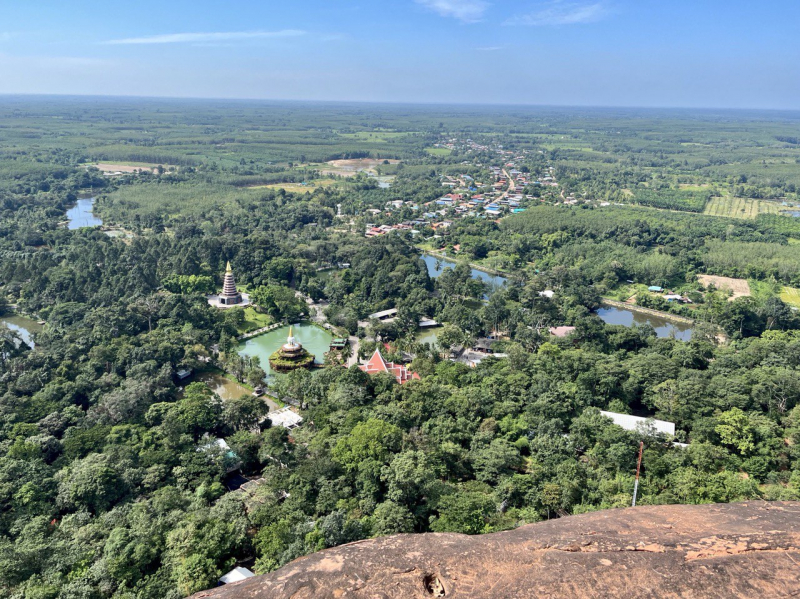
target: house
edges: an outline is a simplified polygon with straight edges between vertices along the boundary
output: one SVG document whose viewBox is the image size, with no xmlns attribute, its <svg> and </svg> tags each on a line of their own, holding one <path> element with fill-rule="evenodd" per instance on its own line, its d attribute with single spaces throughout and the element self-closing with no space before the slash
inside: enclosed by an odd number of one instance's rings
<svg viewBox="0 0 800 599">
<path fill-rule="evenodd" d="M 675 424 L 670 422 L 648 418 L 638 417 L 636 416 L 605 411 L 600 411 L 601 414 L 611 419 L 616 424 L 626 430 L 635 431 L 644 428 L 645 430 L 651 426 L 658 432 L 673 436 L 675 433 Z"/>
<path fill-rule="evenodd" d="M 367 363 L 359 366 L 359 369 L 366 373 L 371 375 L 383 372 L 393 375 L 399 384 L 403 384 L 411 380 L 419 380 L 420 378 L 417 373 L 409 371 L 406 366 L 385 361 L 381 354 L 379 349 L 376 349 L 373 355 Z"/>
<path fill-rule="evenodd" d="M 474 351 L 484 354 L 492 354 L 493 352 L 492 347 L 492 340 L 485 338 L 479 338 L 475 343 L 473 347 Z"/>
<path fill-rule="evenodd" d="M 348 344 L 348 340 L 344 338 L 334 338 L 330 343 L 329 347 L 329 351 L 340 351 L 345 349 Z"/>
<path fill-rule="evenodd" d="M 182 369 L 177 371 L 176 376 L 179 382 L 180 381 L 184 381 L 188 379 L 192 374 L 192 370 L 190 369 Z"/>
<path fill-rule="evenodd" d="M 648 287 L 648 291 L 652 292 L 657 293 L 663 292 L 665 290 L 663 288 L 659 286 L 654 285 Z"/>
<path fill-rule="evenodd" d="M 397 314 L 397 309 L 390 309 L 378 312 L 368 315 L 368 319 L 376 319 L 382 322 L 389 322 L 393 321 Z"/>
<path fill-rule="evenodd" d="M 241 581 L 256 575 L 253 572 L 246 568 L 241 567 L 237 567 L 232 570 L 220 578 L 219 581 L 220 585 L 223 585 Z"/>
<path fill-rule="evenodd" d="M 552 299 L 554 296 L 554 291 L 550 289 L 539 292 L 539 296 L 549 298 L 547 299 Z"/>
<path fill-rule="evenodd" d="M 285 407 L 267 414 L 273 426 L 281 426 L 289 430 L 296 428 L 302 423 L 303 419 L 300 415 L 295 412 L 288 407 Z"/>
</svg>

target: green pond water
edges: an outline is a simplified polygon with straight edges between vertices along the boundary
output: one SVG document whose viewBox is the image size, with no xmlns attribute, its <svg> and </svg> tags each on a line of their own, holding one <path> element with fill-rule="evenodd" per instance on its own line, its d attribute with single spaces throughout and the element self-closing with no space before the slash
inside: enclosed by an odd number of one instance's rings
<svg viewBox="0 0 800 599">
<path fill-rule="evenodd" d="M 438 327 L 430 327 L 432 328 L 422 329 L 416 334 L 416 341 L 421 344 L 428 343 L 432 345 L 436 344 L 438 336 Z"/>
<path fill-rule="evenodd" d="M 203 382 L 224 401 L 233 399 L 237 399 L 243 395 L 250 395 L 251 391 L 247 388 L 225 377 L 219 372 L 210 371 L 197 374 L 192 381 Z M 272 410 L 278 409 L 278 405 L 268 397 L 263 398 Z"/>
<path fill-rule="evenodd" d="M 256 356 L 260 358 L 261 366 L 267 373 L 268 378 L 274 375 L 269 366 L 269 356 L 287 341 L 290 326 L 284 326 L 259 336 L 241 342 L 238 347 L 239 355 Z M 307 323 L 293 325 L 293 333 L 296 339 L 304 348 L 315 356 L 317 362 L 321 364 L 324 360 L 324 355 L 328 350 L 333 337 L 330 333 L 314 325 Z"/>
<path fill-rule="evenodd" d="M 9 315 L 0 318 L 0 322 L 12 330 L 18 333 L 24 342 L 31 347 L 33 347 L 32 334 L 43 331 L 43 326 L 36 321 L 26 317 L 17 315 Z"/>
</svg>

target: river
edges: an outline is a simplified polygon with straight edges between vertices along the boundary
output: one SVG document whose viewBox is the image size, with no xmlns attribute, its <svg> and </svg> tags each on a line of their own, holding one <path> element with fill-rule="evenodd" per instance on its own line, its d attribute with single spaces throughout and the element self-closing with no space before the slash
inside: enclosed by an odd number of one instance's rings
<svg viewBox="0 0 800 599">
<path fill-rule="evenodd" d="M 456 263 L 449 260 L 441 259 L 428 254 L 423 254 L 422 258 L 426 264 L 429 276 L 433 278 L 439 277 L 446 268 L 455 269 Z M 506 283 L 507 279 L 504 277 L 490 274 L 480 270 L 472 268 L 471 273 L 472 278 L 478 279 L 489 285 L 489 295 L 497 289 Z"/>
<path fill-rule="evenodd" d="M 69 209 L 66 214 L 68 221 L 68 229 L 72 230 L 87 227 L 93 227 L 102 225 L 103 221 L 93 214 L 93 207 L 95 202 L 95 198 L 78 199 L 76 205 Z"/>
<path fill-rule="evenodd" d="M 607 324 L 618 325 L 623 325 L 629 327 L 636 325 L 641 325 L 648 324 L 654 328 L 657 336 L 660 338 L 667 338 L 674 334 L 675 338 L 682 341 L 689 341 L 692 334 L 692 325 L 685 323 L 672 321 L 656 316 L 616 307 L 605 306 L 597 311 L 598 316 Z"/>
<path fill-rule="evenodd" d="M 274 375 L 269 366 L 269 357 L 281 346 L 286 343 L 289 331 L 289 326 L 284 326 L 259 336 L 246 340 L 239 344 L 238 350 L 240 355 L 255 356 L 260 358 L 261 367 L 267 372 L 268 378 Z M 315 356 L 317 363 L 323 363 L 324 355 L 329 349 L 332 335 L 318 326 L 309 323 L 293 324 L 293 333 L 296 339 L 302 344 L 304 348 Z"/>
<path fill-rule="evenodd" d="M 10 329 L 18 333 L 20 337 L 25 343 L 31 347 L 35 345 L 32 339 L 32 335 L 43 330 L 43 326 L 36 321 L 26 317 L 12 314 L 4 317 L 0 317 L 0 323 L 4 324 Z"/>
</svg>

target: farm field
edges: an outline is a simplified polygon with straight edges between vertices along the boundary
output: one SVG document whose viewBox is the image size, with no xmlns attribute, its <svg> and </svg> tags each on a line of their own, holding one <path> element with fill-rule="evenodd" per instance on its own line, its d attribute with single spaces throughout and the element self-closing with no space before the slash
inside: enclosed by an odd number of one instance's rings
<svg viewBox="0 0 800 599">
<path fill-rule="evenodd" d="M 453 151 L 448 148 L 426 148 L 424 151 L 433 156 L 449 156 Z"/>
<path fill-rule="evenodd" d="M 779 214 L 781 206 L 776 202 L 743 198 L 721 197 L 714 197 L 707 203 L 703 213 L 706 215 L 733 218 L 750 219 L 754 219 L 760 214 Z"/>
<path fill-rule="evenodd" d="M 126 162 L 124 163 L 98 163 L 86 166 L 93 166 L 105 173 L 121 172 L 126 173 L 132 173 L 142 170 L 152 172 L 158 165 L 147 163 Z M 162 165 L 166 169 L 166 165 Z"/>
<path fill-rule="evenodd" d="M 337 180 L 331 179 L 322 179 L 306 182 L 308 183 L 280 183 L 256 186 L 249 187 L 252 189 L 282 189 L 287 192 L 298 193 L 312 192 L 320 188 L 328 187 L 335 184 Z"/>
<path fill-rule="evenodd" d="M 713 275 L 698 275 L 698 279 L 705 287 L 712 283 L 717 289 L 724 290 L 729 290 L 733 292 L 731 300 L 741 297 L 750 296 L 751 292 L 749 284 L 747 280 Z"/>
</svg>

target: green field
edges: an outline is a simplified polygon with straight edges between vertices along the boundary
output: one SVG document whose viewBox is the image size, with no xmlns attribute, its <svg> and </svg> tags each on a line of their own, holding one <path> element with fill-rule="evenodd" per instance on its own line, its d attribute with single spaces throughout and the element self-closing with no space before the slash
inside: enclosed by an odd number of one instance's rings
<svg viewBox="0 0 800 599">
<path fill-rule="evenodd" d="M 781 300 L 790 305 L 794 307 L 800 308 L 800 289 L 792 287 L 784 286 L 781 291 L 780 296 Z"/>
<path fill-rule="evenodd" d="M 721 197 L 713 197 L 707 204 L 703 213 L 707 215 L 733 218 L 750 219 L 754 219 L 760 214 L 779 214 L 780 205 L 776 202 L 743 198 Z"/>
<path fill-rule="evenodd" d="M 426 148 L 425 151 L 429 154 L 435 156 L 447 156 L 451 155 L 452 151 L 448 148 Z"/>
</svg>

